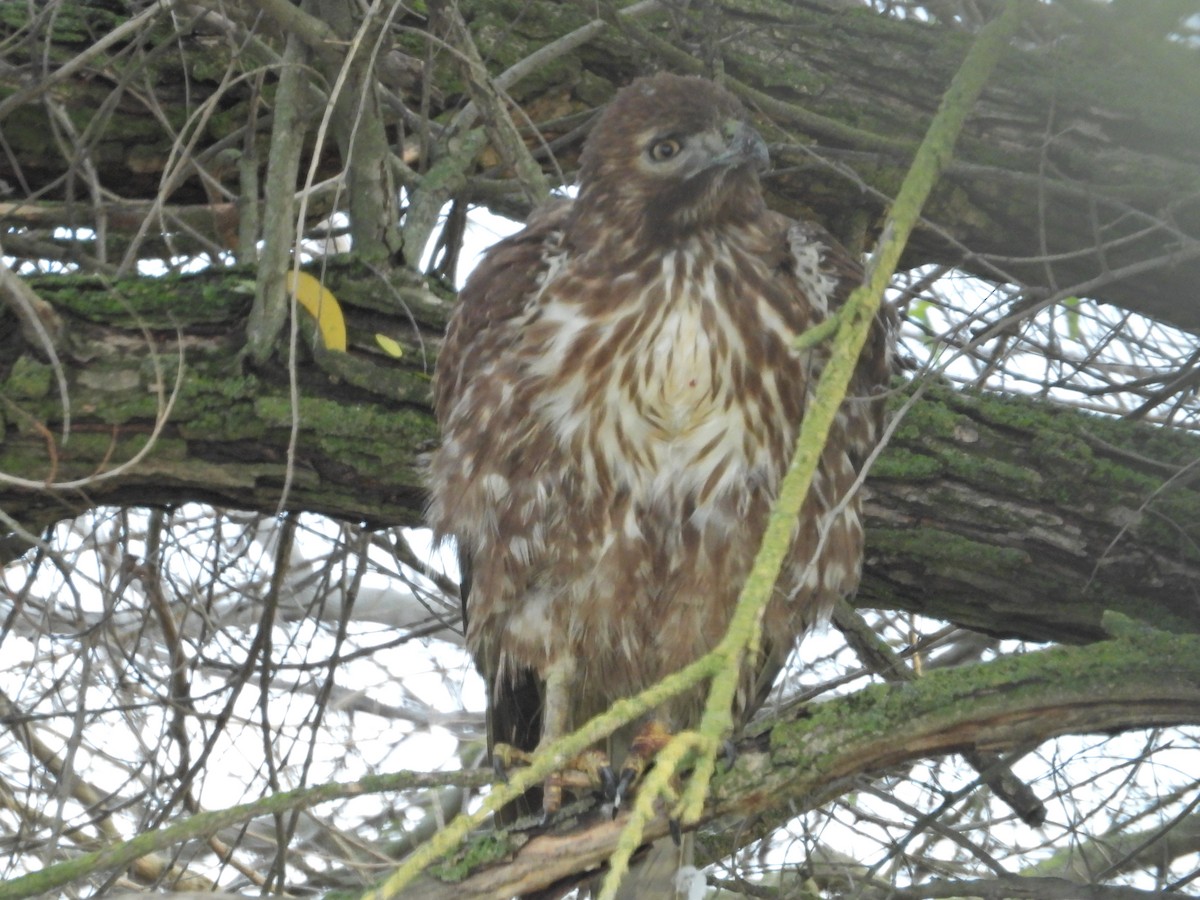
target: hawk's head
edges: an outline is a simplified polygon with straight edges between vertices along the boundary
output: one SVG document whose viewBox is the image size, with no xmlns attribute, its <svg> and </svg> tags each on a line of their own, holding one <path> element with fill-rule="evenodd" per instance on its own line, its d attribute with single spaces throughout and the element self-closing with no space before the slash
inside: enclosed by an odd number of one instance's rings
<svg viewBox="0 0 1200 900">
<path fill-rule="evenodd" d="M 588 232 L 600 228 L 611 237 L 615 230 L 630 238 L 637 233 L 645 244 L 674 240 L 702 227 L 742 221 L 761 212 L 762 201 L 757 174 L 769 164 L 765 142 L 746 120 L 746 111 L 733 95 L 706 79 L 663 73 L 637 80 L 618 93 L 590 133 L 581 158 L 580 191 L 576 205 L 576 225 Z"/>
</svg>

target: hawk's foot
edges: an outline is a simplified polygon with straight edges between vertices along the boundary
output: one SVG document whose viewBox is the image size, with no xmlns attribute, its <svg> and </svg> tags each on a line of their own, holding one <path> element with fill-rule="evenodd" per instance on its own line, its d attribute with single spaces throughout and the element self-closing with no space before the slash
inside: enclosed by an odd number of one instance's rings
<svg viewBox="0 0 1200 900">
<path fill-rule="evenodd" d="M 568 761 L 562 769 L 549 775 L 543 783 L 543 812 L 548 817 L 553 815 L 562 807 L 564 789 L 576 794 L 597 791 L 605 786 L 605 772 L 611 779 L 611 768 L 606 754 L 598 750 L 587 750 Z M 539 751 L 526 751 L 508 744 L 498 743 L 492 747 L 492 764 L 498 779 L 503 782 L 507 782 L 507 771 L 515 766 L 531 764 Z"/>
<path fill-rule="evenodd" d="M 532 758 L 532 754 L 512 745 L 503 743 L 496 743 L 491 750 L 491 763 L 496 779 L 502 783 L 508 783 L 508 771 L 516 765 L 528 765 Z"/>
<path fill-rule="evenodd" d="M 645 771 L 649 768 L 658 752 L 670 742 L 672 734 L 663 722 L 654 719 L 646 723 L 633 739 L 630 749 L 623 763 L 620 775 L 614 778 L 610 774 L 606 782 L 606 797 L 613 805 L 614 816 L 625 798 L 629 795 L 631 788 L 638 782 Z M 607 789 L 607 784 L 611 784 L 611 793 Z"/>
</svg>

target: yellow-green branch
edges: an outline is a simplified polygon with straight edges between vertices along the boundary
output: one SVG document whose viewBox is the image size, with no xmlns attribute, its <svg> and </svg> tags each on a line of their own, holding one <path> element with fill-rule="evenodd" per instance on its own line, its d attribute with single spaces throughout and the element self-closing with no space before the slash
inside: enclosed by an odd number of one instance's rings
<svg viewBox="0 0 1200 900">
<path fill-rule="evenodd" d="M 388 775 L 370 776 L 351 783 L 331 783 L 279 793 L 248 803 L 226 809 L 202 812 L 163 828 L 141 834 L 129 840 L 97 851 L 86 853 L 27 875 L 0 882 L 0 900 L 12 900 L 41 895 L 91 875 L 127 866 L 147 855 L 191 840 L 209 837 L 222 829 L 243 823 L 259 816 L 270 815 L 310 807 L 333 800 L 375 793 L 431 787 L 456 783 L 462 779 L 463 773 L 439 773 L 435 775 L 403 772 Z"/>
<path fill-rule="evenodd" d="M 859 356 L 910 233 L 935 182 L 951 158 L 954 144 L 967 116 L 1020 21 L 1024 0 L 1010 0 L 1002 14 L 980 32 L 948 89 L 918 151 L 883 228 L 879 244 L 868 265 L 865 283 L 853 292 L 840 316 L 831 354 L 806 413 L 793 459 L 773 508 L 758 556 L 742 592 L 728 631 L 715 651 L 723 658 L 723 666 L 714 678 L 699 731 L 702 738 L 699 760 L 683 801 L 681 813 L 685 823 L 698 820 L 713 772 L 719 744 L 732 725 L 731 710 L 744 655 L 756 651 L 760 635 L 761 618 L 790 549 L 795 520 L 805 500 L 835 416 L 844 399 Z"/>
</svg>

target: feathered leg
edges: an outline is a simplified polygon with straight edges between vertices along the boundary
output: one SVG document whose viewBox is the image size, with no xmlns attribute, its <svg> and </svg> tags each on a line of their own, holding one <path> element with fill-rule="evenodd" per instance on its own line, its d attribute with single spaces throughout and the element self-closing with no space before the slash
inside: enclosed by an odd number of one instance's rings
<svg viewBox="0 0 1200 900">
<path fill-rule="evenodd" d="M 575 664 L 573 659 L 559 659 L 550 665 L 543 680 L 540 716 L 541 727 L 537 747 L 530 751 L 504 742 L 497 742 L 492 749 L 493 764 L 501 776 L 507 767 L 517 764 L 527 764 L 540 751 L 568 732 L 572 726 L 572 697 L 575 690 Z M 549 776 L 544 783 L 542 809 L 546 816 L 552 815 L 562 807 L 564 789 L 583 791 L 595 790 L 602 785 L 601 772 L 609 768 L 607 756 L 599 751 L 586 751 L 568 762 L 562 770 Z"/>
</svg>

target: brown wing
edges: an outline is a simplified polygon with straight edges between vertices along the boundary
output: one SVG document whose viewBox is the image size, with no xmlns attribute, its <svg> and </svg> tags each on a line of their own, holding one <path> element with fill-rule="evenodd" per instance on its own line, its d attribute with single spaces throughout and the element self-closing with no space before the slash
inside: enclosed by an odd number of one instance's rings
<svg viewBox="0 0 1200 900">
<path fill-rule="evenodd" d="M 847 406 L 857 420 L 856 426 L 842 436 L 850 443 L 851 454 L 856 468 L 860 468 L 875 447 L 882 427 L 885 408 L 883 397 L 895 372 L 895 361 L 892 349 L 898 325 L 894 308 L 885 300 L 873 324 L 847 393 Z M 793 249 L 788 255 L 787 267 L 800 292 L 812 275 L 800 270 L 801 266 L 794 249 L 799 243 L 817 247 L 820 270 L 837 282 L 829 298 L 830 312 L 840 309 L 849 298 L 850 294 L 864 282 L 864 268 L 835 237 L 818 223 L 809 220 L 789 221 L 788 242 Z"/>
<path fill-rule="evenodd" d="M 833 426 L 809 498 L 800 514 L 791 570 L 782 572 L 779 590 L 810 597 L 811 606 L 800 603 L 801 622 L 771 621 L 787 606 L 773 605 L 763 637 L 763 652 L 746 685 L 741 716 L 747 719 L 766 699 L 799 634 L 828 613 L 836 597 L 851 594 L 857 587 L 863 540 L 859 497 L 849 494 L 867 458 L 875 446 L 884 420 L 884 394 L 893 373 L 891 350 L 895 311 L 886 306 L 877 317 L 848 389 L 847 398 Z M 784 288 L 805 322 L 815 325 L 842 307 L 863 279 L 863 267 L 824 227 L 810 220 L 796 220 L 765 210 L 758 224 L 769 238 L 758 255 L 775 273 L 775 284 Z M 828 342 L 810 353 L 810 368 L 787 388 L 807 398 L 828 359 Z M 820 574 L 824 588 L 801 587 L 803 567 L 811 560 Z M 816 552 L 818 530 L 822 525 L 830 531 L 821 553 Z M 847 509 L 842 514 L 825 519 L 844 500 Z M 765 527 L 765 516 L 751 525 L 759 535 Z"/>
<path fill-rule="evenodd" d="M 438 358 L 434 386 L 434 403 L 439 425 L 444 428 L 466 385 L 481 365 L 478 353 L 493 355 L 512 343 L 505 331 L 527 306 L 546 270 L 546 245 L 554 233 L 562 228 L 569 214 L 571 201 L 556 198 L 535 210 L 522 231 L 497 243 L 486 252 L 460 293 L 459 302 Z"/>
<path fill-rule="evenodd" d="M 493 415 L 502 414 L 505 396 L 519 377 L 520 356 L 512 352 L 546 272 L 548 247 L 552 247 L 570 208 L 570 201 L 557 199 L 534 211 L 523 231 L 496 244 L 487 252 L 460 293 L 459 304 L 438 359 L 434 388 L 434 400 L 438 421 L 446 440 L 463 443 L 462 452 L 473 458 L 458 463 L 470 470 L 483 464 L 484 458 L 505 452 L 481 439 L 483 432 L 472 427 Z M 489 749 L 498 742 L 533 751 L 541 733 L 542 684 L 531 669 L 509 670 L 499 678 L 497 659 L 486 650 L 486 640 L 475 661 L 489 688 L 487 720 Z M 458 475 L 452 461 L 433 472 L 433 504 L 430 511 L 431 523 L 443 536 L 452 531 L 451 523 L 460 516 L 453 509 Z M 469 540 L 460 539 L 456 548 L 460 567 L 464 627 L 470 626 L 473 555 Z M 540 791 L 532 791 L 518 804 L 505 808 L 503 822 L 534 812 L 540 805 Z"/>
</svg>

